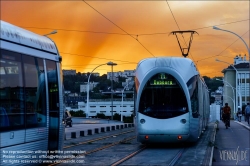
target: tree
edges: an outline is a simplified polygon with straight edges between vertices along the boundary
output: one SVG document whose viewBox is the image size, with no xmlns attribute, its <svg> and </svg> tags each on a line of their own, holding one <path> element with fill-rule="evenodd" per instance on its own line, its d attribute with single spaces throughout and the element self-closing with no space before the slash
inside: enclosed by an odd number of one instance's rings
<svg viewBox="0 0 250 166">
<path fill-rule="evenodd" d="M 220 77 L 215 77 L 211 79 L 210 77 L 204 76 L 203 77 L 203 78 L 210 92 L 210 103 L 213 103 L 215 99 L 214 97 L 211 97 L 211 92 L 213 92 L 217 90 L 219 86 L 223 86 L 224 85 L 222 81 L 215 80 L 218 79 L 222 80 L 224 78 Z"/>
</svg>

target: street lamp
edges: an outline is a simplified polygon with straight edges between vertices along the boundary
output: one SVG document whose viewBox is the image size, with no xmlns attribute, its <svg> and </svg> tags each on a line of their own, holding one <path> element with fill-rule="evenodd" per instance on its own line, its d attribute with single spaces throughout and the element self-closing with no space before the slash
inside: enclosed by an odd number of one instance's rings
<svg viewBox="0 0 250 166">
<path fill-rule="evenodd" d="M 247 44 L 242 38 L 242 37 L 231 31 L 222 29 L 215 26 L 213 26 L 213 29 L 218 30 L 220 30 L 228 32 L 233 34 L 240 38 L 244 43 L 247 48 L 249 55 L 249 63 L 250 61 L 250 52 L 249 48 Z"/>
<path fill-rule="evenodd" d="M 240 106 L 242 109 L 242 97 L 240 91 L 236 91 L 240 97 Z M 236 90 L 236 88 L 232 87 L 232 88 Z M 228 86 L 230 85 L 225 85 Z"/>
<path fill-rule="evenodd" d="M 121 110 L 121 122 L 123 122 L 123 114 L 122 116 L 123 108 L 123 94 L 126 87 L 128 87 L 129 84 L 133 82 L 128 83 L 130 82 L 128 82 L 122 91 L 122 97 Z"/>
<path fill-rule="evenodd" d="M 219 81 L 225 82 L 232 88 L 234 101 L 233 103 L 234 105 L 234 115 L 236 111 L 235 108 L 235 99 L 234 90 L 231 84 L 224 80 L 221 80 L 217 78 L 215 79 Z"/>
<path fill-rule="evenodd" d="M 59 60 L 61 63 L 62 58 L 59 53 L 58 49 L 54 41 L 49 37 L 48 36 L 48 35 L 52 35 L 57 33 L 57 30 L 55 30 L 47 34 L 43 35 L 44 36 L 46 37 L 53 42 L 56 48 L 57 52 L 59 56 Z"/>
<path fill-rule="evenodd" d="M 42 36 L 47 36 L 52 34 L 56 34 L 57 32 L 57 30 L 55 30 L 47 34 L 46 34 Z"/>
<path fill-rule="evenodd" d="M 235 102 L 230 96 L 226 95 L 222 95 L 229 98 L 233 101 L 233 102 L 235 106 Z M 234 113 L 234 120 L 235 118 L 235 111 Z"/>
<path fill-rule="evenodd" d="M 88 117 L 89 113 L 89 85 L 90 77 L 94 70 L 99 67 L 105 65 L 107 65 L 111 62 L 107 62 L 109 63 L 101 64 L 99 65 L 92 70 L 88 77 L 87 90 L 87 105 L 86 116 L 88 119 L 89 115 Z"/>
<path fill-rule="evenodd" d="M 228 82 L 224 80 L 219 80 L 221 79 L 216 78 L 217 81 L 220 81 L 225 82 L 231 87 L 233 92 L 233 97 L 235 101 L 235 99 L 234 90 L 232 85 Z M 235 103 L 234 105 L 234 113 L 235 111 Z"/>
<path fill-rule="evenodd" d="M 108 62 L 107 65 L 111 66 L 111 72 L 112 70 L 111 75 L 111 120 L 113 120 L 113 66 L 117 65 L 117 64 L 112 62 Z"/>
<path fill-rule="evenodd" d="M 236 73 L 236 79 L 237 85 L 236 83 L 237 87 L 238 87 L 239 84 L 239 88 L 237 88 L 235 88 L 236 92 L 239 93 L 238 90 L 239 89 L 239 91 L 241 91 L 241 87 L 240 82 L 238 78 L 239 75 L 238 70 L 234 67 L 235 66 L 230 64 L 230 63 L 217 59 L 216 60 L 216 61 L 228 64 L 235 69 Z M 241 101 L 240 105 L 242 106 L 242 99 L 240 95 L 240 103 Z M 238 96 L 237 97 L 238 99 Z"/>
<path fill-rule="evenodd" d="M 227 30 L 221 29 L 215 26 L 213 26 L 213 29 L 218 30 L 219 30 L 231 33 L 235 35 L 241 39 L 245 45 L 247 49 L 249 56 L 249 72 L 250 70 L 250 50 L 247 44 L 242 38 L 242 37 L 231 31 Z M 250 82 L 249 84 L 249 98 L 250 96 Z M 250 78 L 250 71 L 249 73 L 249 80 Z"/>
</svg>

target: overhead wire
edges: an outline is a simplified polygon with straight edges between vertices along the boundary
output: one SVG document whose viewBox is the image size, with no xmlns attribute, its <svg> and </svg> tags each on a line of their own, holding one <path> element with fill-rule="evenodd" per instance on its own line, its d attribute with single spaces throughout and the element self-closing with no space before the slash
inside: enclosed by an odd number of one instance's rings
<svg viewBox="0 0 250 166">
<path fill-rule="evenodd" d="M 144 34 L 140 34 L 134 35 L 136 34 L 130 34 L 128 33 L 124 30 L 109 19 L 105 16 L 90 5 L 85 1 L 83 0 L 84 2 L 94 10 L 97 12 L 113 24 L 124 32 L 125 32 L 125 34 L 121 33 L 117 33 L 103 32 L 87 31 L 75 30 L 61 29 L 57 28 L 57 30 L 68 31 L 84 32 L 91 33 L 103 34 L 124 35 L 128 35 L 135 39 L 138 43 L 142 46 L 153 56 L 154 56 L 138 39 L 139 36 L 152 35 L 169 34 L 169 32 L 165 33 L 154 33 Z M 215 26 L 230 24 L 237 23 L 245 21 L 247 21 L 250 19 L 243 19 L 245 20 L 241 20 L 227 23 L 214 25 L 213 26 L 209 26 L 193 29 L 190 30 L 196 30 L 208 28 Z M 235 43 L 238 39 L 235 41 L 222 51 L 217 55 L 212 56 L 210 57 L 201 59 L 197 61 L 194 62 L 197 62 L 202 61 L 208 59 L 218 56 L 222 56 L 223 55 L 219 55 Z M 170 10 L 177 26 L 180 31 L 180 28 L 174 16 L 169 4 L 168 5 Z M 21 26 L 22 27 L 28 28 L 45 29 L 56 29 L 54 28 L 45 28 Z M 94 58 L 102 59 L 106 59 L 108 58 L 91 57 Z M 78 55 L 81 56 L 90 57 L 92 56 Z M 241 36 L 243 36 L 250 31 L 248 31 Z M 69 54 L 71 53 L 62 53 L 65 54 Z M 72 55 L 76 55 L 77 54 L 70 54 Z M 184 38 L 185 44 L 186 42 Z M 119 61 L 121 60 L 117 60 L 115 61 Z M 166 1 L 168 4 L 167 0 Z M 125 61 L 120 61 L 123 62 Z M 136 62 L 131 62 L 134 63 Z M 129 63 L 131 63 L 130 61 Z M 137 37 L 134 37 L 135 36 Z M 192 57 L 192 54 L 191 55 Z"/>
<path fill-rule="evenodd" d="M 205 73 L 201 74 L 205 76 L 207 74 L 220 73 L 222 72 L 218 71 L 217 72 L 213 72 Z"/>
<path fill-rule="evenodd" d="M 138 37 L 136 37 L 136 38 L 127 32 L 123 29 L 108 18 L 96 9 L 93 7 L 88 3 L 84 0 L 82 1 L 85 3 L 94 10 L 110 22 L 124 32 L 128 35 L 132 37 L 134 39 L 143 47 L 145 47 L 143 48 L 147 50 L 147 52 L 148 52 L 153 56 L 155 57 L 154 54 L 149 51 L 138 39 Z"/>
<path fill-rule="evenodd" d="M 189 30 L 198 30 L 203 29 L 210 28 L 214 26 L 218 26 L 230 24 L 237 23 L 245 21 L 249 21 L 250 19 L 247 19 L 243 20 L 237 21 L 225 23 L 224 24 L 220 24 L 209 26 L 203 27 L 192 29 Z M 138 36 L 154 35 L 163 35 L 171 33 L 169 32 L 155 32 L 157 33 L 152 33 L 142 34 L 138 34 Z"/>
<path fill-rule="evenodd" d="M 60 52 L 58 53 L 70 55 L 82 56 L 86 57 L 99 59 L 108 60 L 113 60 L 117 62 L 122 62 L 133 63 L 137 63 L 137 62 L 123 61 L 121 60 L 111 59 L 98 57 L 86 55 L 75 54 L 71 53 Z"/>
<path fill-rule="evenodd" d="M 50 28 L 38 27 L 24 26 L 20 25 L 20 27 L 24 28 L 37 29 L 44 29 L 55 30 L 55 29 L 59 31 L 70 31 L 74 32 L 91 33 L 101 34 L 116 35 L 122 35 L 124 36 L 129 35 L 124 33 L 102 32 L 98 31 L 82 30 L 67 29 L 57 28 Z M 220 24 L 209 26 L 203 27 L 192 29 L 189 30 L 196 30 L 210 28 L 214 26 L 219 26 L 229 24 L 237 23 L 250 20 L 250 19 L 244 19 L 246 20 L 242 20 L 233 22 L 223 23 L 225 24 Z M 138 37 L 141 36 L 158 35 L 163 35 L 171 33 L 169 32 L 154 32 L 156 33 L 138 34 L 129 34 L 130 35 Z"/>
<path fill-rule="evenodd" d="M 74 30 L 65 29 L 55 28 L 45 28 L 35 27 L 23 26 L 19 26 L 25 28 L 43 29 L 48 29 L 52 30 L 54 29 L 64 31 L 71 31 L 80 32 L 93 33 L 102 34 L 125 35 L 129 35 L 127 34 L 119 33 L 103 32 L 90 31 Z M 218 26 L 223 25 L 237 23 L 250 20 L 250 19 L 243 19 L 245 20 L 241 20 L 232 22 L 225 23 L 223 24 L 219 24 L 211 26 L 202 27 L 194 29 L 190 29 L 193 30 L 197 30 L 201 29 L 210 28 L 214 26 Z M 197 62 L 212 58 L 218 56 L 222 56 L 224 55 L 219 55 L 233 45 L 235 42 L 239 40 L 240 39 L 237 39 L 231 44 L 218 54 L 213 56 L 201 59 L 196 61 Z M 134 34 L 129 34 L 132 35 L 136 36 L 153 35 L 163 35 L 171 33 L 169 32 L 165 32 L 161 33 L 157 33 L 141 34 L 136 35 Z M 103 58 L 95 57 L 91 56 L 79 55 L 80 56 L 90 57 L 99 59 L 103 59 L 112 60 L 112 59 Z M 78 55 L 76 54 L 66 53 L 60 52 L 60 53 L 74 55 Z M 244 33 L 241 37 L 245 35 L 249 30 L 248 31 Z M 223 57 L 227 57 L 229 56 L 225 56 Z M 120 60 L 115 60 L 118 61 Z M 135 62 L 130 62 L 133 63 Z"/>
<path fill-rule="evenodd" d="M 68 64 L 70 65 L 62 65 L 65 66 L 80 66 L 78 67 L 85 65 L 92 66 L 96 66 L 101 64 L 82 64 L 74 65 L 76 64 L 72 65 Z M 119 65 L 126 65 L 126 64 L 130 65 L 132 63 L 119 63 Z M 133 63 L 136 64 L 138 63 Z"/>
<path fill-rule="evenodd" d="M 179 30 L 180 32 L 181 30 L 175 18 L 170 6 L 168 2 L 168 0 L 166 0 L 167 4 L 172 15 Z M 187 46 L 187 44 L 184 38 L 183 34 L 181 34 L 186 46 Z M 194 59 L 192 55 L 191 52 L 190 54 L 192 58 L 190 59 Z M 192 61 L 196 62 L 194 60 Z M 190 38 L 190 40 L 191 40 L 191 39 Z"/>
<path fill-rule="evenodd" d="M 219 55 L 230 47 L 241 38 L 238 38 L 236 40 L 227 47 L 217 55 L 216 55 L 209 57 L 201 59 L 197 61 L 195 62 L 197 62 L 209 59 L 214 57 L 221 56 Z M 241 36 L 241 37 L 244 36 L 248 31 L 249 33 L 249 30 L 242 35 Z"/>
</svg>

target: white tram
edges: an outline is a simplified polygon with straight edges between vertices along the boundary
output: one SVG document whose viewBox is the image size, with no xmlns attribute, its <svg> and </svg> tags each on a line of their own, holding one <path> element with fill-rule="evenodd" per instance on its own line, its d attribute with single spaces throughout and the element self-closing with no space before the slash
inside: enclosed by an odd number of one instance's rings
<svg viewBox="0 0 250 166">
<path fill-rule="evenodd" d="M 154 58 L 150 58 L 142 60 L 138 63 L 135 75 L 136 93 L 136 124 L 137 140 L 143 144 L 154 143 L 190 142 L 194 142 L 198 140 L 202 132 L 207 126 L 209 115 L 209 93 L 206 84 L 200 76 L 194 63 L 189 58 L 173 57 L 158 57 Z"/>
<path fill-rule="evenodd" d="M 54 42 L 46 36 L 42 36 L 5 22 L 1 20 L 0 50 L 1 51 L 0 58 L 0 150 L 1 160 L 0 165 L 9 165 L 13 164 L 18 165 L 29 165 L 39 164 L 43 158 L 38 157 L 42 154 L 50 154 L 50 151 L 62 150 L 64 134 L 64 125 L 62 124 L 63 112 L 63 91 L 61 65 L 61 58 Z"/>
</svg>

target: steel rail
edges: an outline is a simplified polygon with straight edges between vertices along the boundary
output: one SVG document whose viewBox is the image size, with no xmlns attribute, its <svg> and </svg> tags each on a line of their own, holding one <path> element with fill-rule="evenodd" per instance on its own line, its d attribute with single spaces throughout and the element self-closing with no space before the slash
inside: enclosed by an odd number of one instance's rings
<svg viewBox="0 0 250 166">
<path fill-rule="evenodd" d="M 136 151 L 132 153 L 117 161 L 110 166 L 116 166 L 131 158 L 133 157 L 142 151 L 146 149 L 147 146 L 145 144 L 143 147 Z"/>
<path fill-rule="evenodd" d="M 74 159 L 78 157 L 84 156 L 98 151 L 111 147 L 121 143 L 125 141 L 129 141 L 134 139 L 137 137 L 135 136 L 131 136 L 133 137 L 129 137 L 125 139 L 115 142 L 111 144 L 107 145 L 94 149 L 90 151 L 87 151 L 87 152 L 76 155 L 74 158 L 68 158 L 61 160 L 63 162 L 58 163 L 54 163 L 47 166 L 52 166 L 63 163 L 66 161 L 68 161 Z"/>
<path fill-rule="evenodd" d="M 169 166 L 174 166 L 178 160 L 179 160 L 183 153 L 185 149 L 186 148 L 182 148 L 174 157 L 170 162 L 168 165 Z"/>
<path fill-rule="evenodd" d="M 65 149 L 80 145 L 85 144 L 86 144 L 97 141 L 112 137 L 120 135 L 129 133 L 134 131 L 135 130 L 131 130 L 124 132 L 120 133 L 107 136 L 103 137 L 101 137 L 94 139 L 82 142 L 72 145 L 64 146 L 63 149 Z"/>
</svg>

